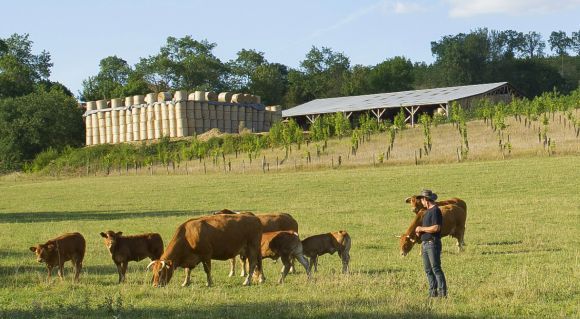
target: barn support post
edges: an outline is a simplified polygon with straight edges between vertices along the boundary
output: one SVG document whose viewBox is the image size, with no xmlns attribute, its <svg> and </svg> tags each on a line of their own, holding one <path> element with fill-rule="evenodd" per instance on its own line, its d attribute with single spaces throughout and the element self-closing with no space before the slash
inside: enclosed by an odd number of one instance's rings
<svg viewBox="0 0 580 319">
<path fill-rule="evenodd" d="M 449 119 L 450 115 L 449 114 L 449 108 L 448 104 L 439 104 L 439 105 L 445 112 L 446 117 Z"/>
<path fill-rule="evenodd" d="M 377 122 L 380 122 L 380 119 L 382 115 L 383 115 L 386 110 L 387 109 L 377 109 L 375 110 L 371 110 L 372 114 L 377 118 Z"/>
<path fill-rule="evenodd" d="M 415 113 L 419 110 L 419 106 L 413 107 L 412 105 L 409 109 L 409 107 L 404 107 L 404 108 L 410 115 L 404 120 L 408 121 L 410 118 L 411 126 L 412 127 L 414 127 L 415 119 L 414 121 Z"/>
</svg>

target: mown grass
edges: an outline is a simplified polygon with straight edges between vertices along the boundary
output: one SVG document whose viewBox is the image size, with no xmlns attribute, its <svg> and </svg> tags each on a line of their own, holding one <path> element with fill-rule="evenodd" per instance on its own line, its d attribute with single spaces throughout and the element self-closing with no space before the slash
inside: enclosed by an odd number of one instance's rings
<svg viewBox="0 0 580 319">
<path fill-rule="evenodd" d="M 57 179 L 42 178 L 0 179 L 0 318 L 151 318 L 200 317 L 204 318 L 325 317 L 347 318 L 352 317 L 393 318 L 441 317 L 464 318 L 497 317 L 578 317 L 580 310 L 580 236 L 580 196 L 578 192 L 580 156 L 562 156 L 448 164 L 406 165 L 294 172 L 230 174 L 210 173 L 206 175 L 135 176 Z M 130 264 L 127 283 L 118 286 L 116 271 L 98 233 L 110 229 L 130 234 L 153 231 L 161 233 L 166 244 L 178 225 L 188 218 L 223 208 L 261 212 L 280 211 L 290 212 L 299 221 L 301 237 L 341 229 L 347 229 L 353 238 L 351 275 L 340 275 L 340 261 L 336 255 L 322 257 L 313 282 L 307 282 L 303 270 L 288 277 L 284 285 L 275 284 L 280 266 L 265 260 L 266 284 L 242 288 L 242 278 L 227 278 L 227 262 L 213 261 L 214 288 L 206 288 L 202 267 L 194 270 L 192 287 L 179 287 L 183 278 L 180 270 L 167 288 L 155 289 L 149 286 L 150 275 L 144 271 L 149 260 Z M 399 256 L 398 241 L 393 235 L 404 231 L 413 217 L 404 198 L 429 186 L 443 198 L 454 196 L 464 198 L 469 205 L 465 252 L 457 253 L 453 239 L 444 239 L 443 264 L 448 280 L 450 297 L 445 300 L 429 300 L 426 296 L 426 282 L 417 248 L 404 258 Z M 44 266 L 36 263 L 27 247 L 68 231 L 80 231 L 88 242 L 81 283 L 73 285 L 68 267 L 65 282 L 46 282 Z"/>
</svg>

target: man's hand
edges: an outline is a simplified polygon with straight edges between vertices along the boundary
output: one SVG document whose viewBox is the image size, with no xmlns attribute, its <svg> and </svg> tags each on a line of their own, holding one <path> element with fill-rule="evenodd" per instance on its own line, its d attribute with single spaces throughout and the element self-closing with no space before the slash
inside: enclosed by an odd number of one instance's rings
<svg viewBox="0 0 580 319">
<path fill-rule="evenodd" d="M 415 229 L 415 232 L 417 236 L 421 236 L 420 235 L 422 231 L 422 227 L 421 226 L 417 226 Z"/>
</svg>

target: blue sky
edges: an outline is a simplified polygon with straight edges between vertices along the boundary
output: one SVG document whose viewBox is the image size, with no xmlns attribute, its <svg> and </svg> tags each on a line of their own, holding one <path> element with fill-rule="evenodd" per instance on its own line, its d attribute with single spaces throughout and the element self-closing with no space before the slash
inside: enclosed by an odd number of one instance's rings
<svg viewBox="0 0 580 319">
<path fill-rule="evenodd" d="M 229 61 L 242 48 L 263 51 L 270 62 L 278 62 L 296 68 L 312 46 L 326 46 L 349 56 L 352 64 L 373 65 L 393 56 L 402 55 L 414 61 L 433 62 L 429 44 L 445 35 L 469 31 L 481 27 L 499 30 L 511 29 L 523 32 L 538 31 L 547 40 L 551 31 L 563 30 L 569 34 L 580 29 L 580 0 L 350 0 L 317 0 L 271 1 L 261 0 L 231 1 L 216 0 L 210 1 L 189 0 L 145 1 L 102 0 L 98 1 L 11 1 L 2 3 L 2 18 L 0 22 L 0 38 L 5 38 L 14 33 L 29 33 L 36 52 L 45 50 L 50 51 L 54 65 L 50 80 L 62 82 L 76 94 L 81 87 L 82 80 L 97 73 L 100 59 L 115 54 L 133 65 L 139 58 L 157 53 L 168 36 L 181 37 L 187 35 L 199 40 L 205 39 L 218 45 L 214 52 L 222 61 Z"/>
</svg>

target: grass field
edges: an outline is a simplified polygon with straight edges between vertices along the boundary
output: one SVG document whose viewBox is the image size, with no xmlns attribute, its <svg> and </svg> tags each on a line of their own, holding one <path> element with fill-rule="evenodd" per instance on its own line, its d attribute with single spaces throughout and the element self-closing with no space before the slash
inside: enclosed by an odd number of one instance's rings
<svg viewBox="0 0 580 319">
<path fill-rule="evenodd" d="M 411 318 L 426 317 L 477 318 L 486 317 L 580 317 L 580 156 L 564 156 L 527 158 L 447 164 L 381 166 L 351 169 L 344 168 L 297 172 L 152 176 L 134 176 L 57 179 L 3 178 L 0 182 L 0 318 L 202 318 L 333 317 Z M 167 245 L 177 225 L 189 218 L 223 208 L 261 212 L 288 211 L 299 221 L 301 237 L 341 229 L 347 229 L 352 236 L 351 275 L 340 275 L 340 259 L 335 255 L 322 257 L 313 281 L 307 282 L 303 269 L 288 277 L 283 285 L 276 284 L 280 264 L 264 261 L 267 283 L 243 288 L 241 277 L 227 278 L 228 262 L 213 261 L 214 287 L 206 288 L 202 267 L 194 269 L 190 288 L 179 287 L 183 277 L 181 269 L 166 288 L 154 289 L 148 284 L 151 274 L 144 271 L 149 260 L 130 264 L 126 283 L 118 286 L 116 270 L 98 233 L 110 229 L 130 234 L 155 231 L 161 233 Z M 403 233 L 413 216 L 403 199 L 429 186 L 443 198 L 458 196 L 468 203 L 466 251 L 457 253 L 454 240 L 444 238 L 442 260 L 449 287 L 449 298 L 445 300 L 428 300 L 426 281 L 417 247 L 405 258 L 400 257 L 397 239 L 392 235 Z M 68 231 L 80 231 L 87 239 L 87 252 L 80 284 L 72 284 L 71 267 L 67 266 L 65 282 L 45 282 L 45 268 L 36 262 L 28 247 Z"/>
</svg>

